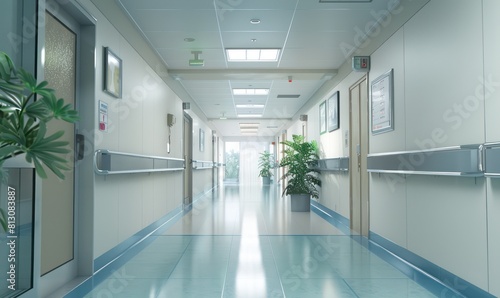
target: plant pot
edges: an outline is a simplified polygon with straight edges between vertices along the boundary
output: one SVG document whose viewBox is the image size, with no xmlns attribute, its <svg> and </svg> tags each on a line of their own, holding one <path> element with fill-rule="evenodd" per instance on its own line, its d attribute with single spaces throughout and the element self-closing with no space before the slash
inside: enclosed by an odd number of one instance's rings
<svg viewBox="0 0 500 298">
<path fill-rule="evenodd" d="M 294 212 L 309 212 L 310 210 L 310 197 L 312 197 L 308 194 L 292 194 L 291 196 L 290 194 L 291 200 L 291 211 Z"/>
<path fill-rule="evenodd" d="M 263 185 L 270 185 L 271 183 L 271 177 L 267 176 L 269 177 L 262 177 L 262 181 Z"/>
</svg>

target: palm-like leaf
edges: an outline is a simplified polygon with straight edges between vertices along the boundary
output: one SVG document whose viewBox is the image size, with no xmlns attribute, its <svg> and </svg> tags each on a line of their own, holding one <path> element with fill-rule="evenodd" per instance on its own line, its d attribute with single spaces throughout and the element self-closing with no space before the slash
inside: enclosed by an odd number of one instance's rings
<svg viewBox="0 0 500 298">
<path fill-rule="evenodd" d="M 6 214 L 4 210 L 0 208 L 0 225 L 4 231 L 7 231 L 7 218 Z"/>
<path fill-rule="evenodd" d="M 288 168 L 282 179 L 288 179 L 288 182 L 282 193 L 287 195 L 294 194 L 309 194 L 316 199 L 320 196 L 316 186 L 321 186 L 321 181 L 318 176 L 319 171 L 315 167 L 317 166 L 319 157 L 318 153 L 318 147 L 316 141 L 309 142 L 305 142 L 303 136 L 297 135 L 293 135 L 293 141 L 284 141 L 280 143 L 285 145 L 284 156 L 280 162 L 280 166 Z"/>
<path fill-rule="evenodd" d="M 69 153 L 68 142 L 59 141 L 64 132 L 60 131 L 47 136 L 46 123 L 54 118 L 73 123 L 78 120 L 77 112 L 69 105 L 64 103 L 64 99 L 57 99 L 54 89 L 48 88 L 48 83 L 44 81 L 38 83 L 35 77 L 30 73 L 22 69 L 16 69 L 13 62 L 7 54 L 0 52 L 0 166 L 7 159 L 24 153 L 28 162 L 32 162 L 39 176 L 44 178 L 48 176 L 43 168 L 47 168 L 60 178 L 64 178 L 63 171 L 68 170 L 67 160 L 60 156 Z M 39 99 L 35 100 L 38 95 Z"/>
<path fill-rule="evenodd" d="M 273 156 L 270 152 L 266 151 L 260 153 L 260 155 L 258 164 L 259 170 L 260 168 L 259 175 L 261 177 L 270 177 L 274 175 L 271 171 L 271 169 L 275 167 L 274 165 Z"/>
</svg>

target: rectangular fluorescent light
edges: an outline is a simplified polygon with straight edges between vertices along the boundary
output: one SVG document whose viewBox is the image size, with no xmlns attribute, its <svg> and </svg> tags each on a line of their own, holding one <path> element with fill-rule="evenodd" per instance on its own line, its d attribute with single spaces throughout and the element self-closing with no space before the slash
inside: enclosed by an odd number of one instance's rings
<svg viewBox="0 0 500 298">
<path fill-rule="evenodd" d="M 240 131 L 243 132 L 257 132 L 258 130 L 258 128 L 240 128 Z"/>
<path fill-rule="evenodd" d="M 226 49 L 227 62 L 272 62 L 277 61 L 279 57 L 280 49 Z"/>
<path fill-rule="evenodd" d="M 234 88 L 233 91 L 233 95 L 245 95 L 260 96 L 260 95 L 264 96 L 269 94 L 269 89 L 261 88 L 251 88 L 247 89 L 241 88 Z"/>
<path fill-rule="evenodd" d="M 238 117 L 241 118 L 255 118 L 262 117 L 262 114 L 238 114 Z"/>
<path fill-rule="evenodd" d="M 259 123 L 239 123 L 240 128 L 257 128 L 259 127 Z"/>
<path fill-rule="evenodd" d="M 237 103 L 236 108 L 263 108 L 266 106 L 263 104 L 238 104 Z"/>
</svg>

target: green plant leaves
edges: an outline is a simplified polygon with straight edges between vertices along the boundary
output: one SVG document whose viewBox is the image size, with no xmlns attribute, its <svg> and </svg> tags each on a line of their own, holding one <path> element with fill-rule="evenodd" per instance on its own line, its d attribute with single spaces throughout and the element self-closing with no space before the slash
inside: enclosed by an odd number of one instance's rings
<svg viewBox="0 0 500 298">
<path fill-rule="evenodd" d="M 26 161 L 34 163 L 38 175 L 43 178 L 46 178 L 47 176 L 42 165 L 44 165 L 50 169 L 55 175 L 64 180 L 64 175 L 61 171 L 70 169 L 66 165 L 66 159 L 59 156 L 62 154 L 66 154 L 70 152 L 70 150 L 64 147 L 68 146 L 68 142 L 58 140 L 64 133 L 63 131 L 59 131 L 49 136 L 45 136 L 46 132 L 46 126 L 44 122 L 40 123 L 38 132 L 32 144 L 26 149 Z"/>
<path fill-rule="evenodd" d="M 76 122 L 79 118 L 77 112 L 73 110 L 70 104 L 65 105 L 63 99 L 57 99 L 53 93 L 50 93 L 42 98 L 43 101 L 47 107 L 52 113 L 52 117 L 72 123 Z"/>
<path fill-rule="evenodd" d="M 292 135 L 293 141 L 284 141 L 280 143 L 285 145 L 284 156 L 280 162 L 280 167 L 286 167 L 287 170 L 281 179 L 288 179 L 288 182 L 282 193 L 287 195 L 294 194 L 309 194 L 316 199 L 320 196 L 316 186 L 321 186 L 321 181 L 318 176 L 319 171 L 315 169 L 318 163 L 319 156 L 317 143 L 315 141 L 309 142 L 305 142 L 303 136 L 299 135 Z"/>
<path fill-rule="evenodd" d="M 5 212 L 1 207 L 0 209 L 0 225 L 5 233 L 6 231 L 7 233 L 7 216 Z"/>
<path fill-rule="evenodd" d="M 44 81 L 38 83 L 32 74 L 22 69 L 17 70 L 7 54 L 0 51 L 0 167 L 5 159 L 24 153 L 27 161 L 34 164 L 38 175 L 43 178 L 48 177 L 44 168 L 48 168 L 60 178 L 64 179 L 63 171 L 67 170 L 67 160 L 61 156 L 69 153 L 68 142 L 59 141 L 64 131 L 59 131 L 47 137 L 46 123 L 54 119 L 62 120 L 73 124 L 79 119 L 78 114 L 69 104 L 65 104 L 64 99 L 57 99 L 54 90 L 48 87 L 48 82 Z M 37 100 L 36 95 L 42 97 Z"/>
<path fill-rule="evenodd" d="M 273 159 L 274 157 L 270 152 L 266 151 L 260 153 L 260 155 L 258 165 L 260 169 L 259 173 L 259 177 L 270 177 L 274 175 L 271 171 L 271 169 L 275 167 Z"/>
<path fill-rule="evenodd" d="M 16 72 L 14 64 L 9 56 L 4 52 L 0 52 L 0 78 L 6 81 L 10 80 L 12 76 L 14 76 Z"/>
</svg>

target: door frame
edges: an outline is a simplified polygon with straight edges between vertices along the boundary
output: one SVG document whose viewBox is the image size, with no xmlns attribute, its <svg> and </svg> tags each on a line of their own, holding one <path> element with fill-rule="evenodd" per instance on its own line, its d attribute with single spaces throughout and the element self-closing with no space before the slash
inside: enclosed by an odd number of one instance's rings
<svg viewBox="0 0 500 298">
<path fill-rule="evenodd" d="M 212 190 L 215 190 L 219 185 L 219 166 L 218 168 L 219 162 L 219 138 L 216 132 L 217 131 L 212 131 L 212 161 L 214 165 L 212 169 Z"/>
<path fill-rule="evenodd" d="M 356 232 L 363 236 L 368 236 L 370 227 L 369 222 L 369 182 L 367 168 L 367 157 L 369 150 L 369 121 L 368 74 L 366 74 L 352 85 L 349 88 L 349 109 L 350 113 L 349 130 L 350 165 L 349 174 L 349 179 L 350 221 L 350 228 Z M 356 88 L 359 90 L 355 107 L 353 107 L 353 92 Z M 354 134 L 358 134 L 359 139 L 353 138 Z M 359 193 L 359 198 L 353 197 Z"/>
<path fill-rule="evenodd" d="M 183 193 L 182 202 L 183 208 L 190 206 L 193 202 L 193 171 L 192 167 L 193 153 L 193 120 L 188 113 L 184 112 L 183 119 L 183 152 L 185 163 L 185 167 L 183 179 Z"/>
<path fill-rule="evenodd" d="M 88 195 L 88 189 L 93 189 L 93 165 L 92 160 L 93 146 L 93 135 L 86 136 L 84 160 L 78 162 L 75 166 L 74 225 L 74 259 L 51 271 L 41 277 L 41 229 L 40 224 L 35 226 L 34 235 L 33 289 L 25 293 L 20 297 L 44 297 L 52 293 L 63 285 L 79 278 L 84 278 L 93 274 L 93 197 L 80 200 L 83 194 Z M 37 0 L 38 4 L 37 10 L 38 22 L 44 21 L 39 18 L 47 11 L 68 26 L 68 19 L 72 19 L 69 23 L 71 28 L 71 23 L 79 27 L 81 32 L 77 35 L 77 80 L 75 102 L 75 108 L 80 114 L 79 129 L 85 129 L 90 131 L 95 124 L 93 118 L 96 104 L 92 101 L 79 102 L 79 98 L 95 98 L 95 66 L 96 24 L 96 19 L 75 0 L 69 0 L 62 2 L 54 0 Z M 37 26 L 36 67 L 38 80 L 44 80 L 43 50 L 45 46 L 45 26 Z M 36 176 L 35 185 L 35 222 L 41 222 L 42 179 Z M 85 185 L 85 191 L 78 185 Z M 79 63 L 84 60 L 89 63 Z M 81 88 L 84 84 L 85 88 Z M 76 133 L 80 133 L 77 129 Z"/>
</svg>

